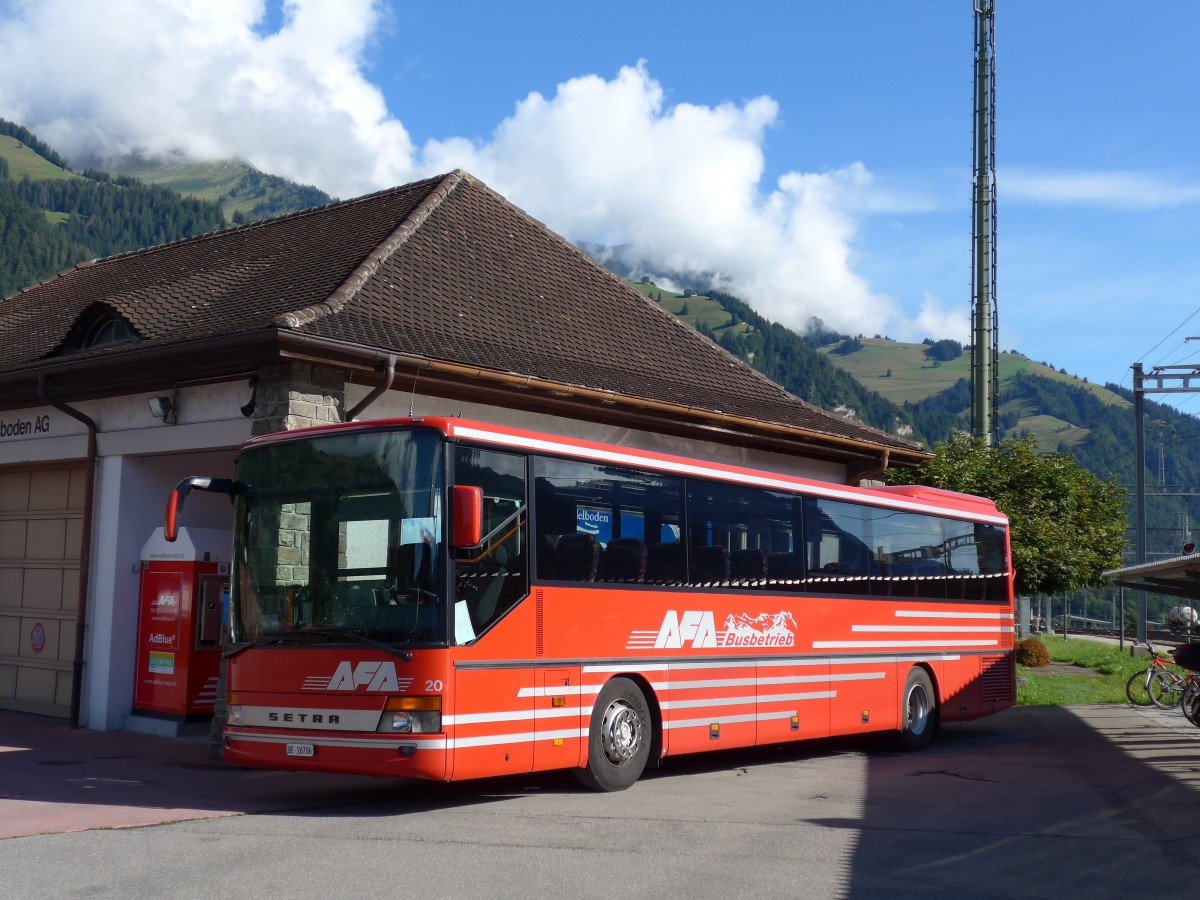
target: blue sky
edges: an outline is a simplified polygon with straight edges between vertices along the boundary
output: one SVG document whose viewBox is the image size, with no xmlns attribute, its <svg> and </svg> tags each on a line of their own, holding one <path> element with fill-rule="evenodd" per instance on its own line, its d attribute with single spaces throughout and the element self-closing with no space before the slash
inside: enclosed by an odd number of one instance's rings
<svg viewBox="0 0 1200 900">
<path fill-rule="evenodd" d="M 22 122 L 69 156 L 178 153 L 201 158 L 238 158 L 345 198 L 461 166 L 570 239 L 629 243 L 652 274 L 668 267 L 710 273 L 769 317 L 800 328 L 814 314 L 840 330 L 910 340 L 949 337 L 965 340 L 970 297 L 970 186 L 973 16 L 971 0 L 812 2 L 508 3 L 353 0 L 211 0 L 122 0 L 97 17 L 83 0 L 0 0 L 0 116 Z M 1200 265 L 1193 247 L 1200 206 L 1192 42 L 1200 27 L 1198 4 L 996 0 L 999 344 L 1096 382 L 1130 384 L 1129 365 L 1200 362 L 1200 315 Z"/>
</svg>

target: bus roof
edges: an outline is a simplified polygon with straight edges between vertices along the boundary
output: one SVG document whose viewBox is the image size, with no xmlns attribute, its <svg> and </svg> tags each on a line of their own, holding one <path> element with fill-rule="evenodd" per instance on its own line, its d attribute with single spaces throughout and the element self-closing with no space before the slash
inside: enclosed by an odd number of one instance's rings
<svg viewBox="0 0 1200 900">
<path fill-rule="evenodd" d="M 913 485 L 874 487 L 859 487 L 643 450 L 454 417 L 419 416 L 400 418 L 387 418 L 317 426 L 252 438 L 243 445 L 243 450 L 273 443 L 307 439 L 320 436 L 419 427 L 437 430 L 448 437 L 515 449 L 525 449 L 689 476 L 722 479 L 767 489 L 800 491 L 829 499 L 862 502 L 914 512 L 942 514 L 1007 526 L 1007 519 L 989 499 L 932 487 Z"/>
</svg>

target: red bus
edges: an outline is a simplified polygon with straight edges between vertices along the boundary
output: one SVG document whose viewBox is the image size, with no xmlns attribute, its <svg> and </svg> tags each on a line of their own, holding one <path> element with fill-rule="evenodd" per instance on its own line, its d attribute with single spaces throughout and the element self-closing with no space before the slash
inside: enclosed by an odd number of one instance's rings
<svg viewBox="0 0 1200 900">
<path fill-rule="evenodd" d="M 224 755 L 235 764 L 445 780 L 570 768 L 594 790 L 623 790 L 668 755 L 888 730 L 909 750 L 925 746 L 941 723 L 977 718 L 1015 702 L 1012 586 L 1007 521 L 989 500 L 923 487 L 857 488 L 453 418 L 425 417 L 326 426 L 251 439 L 239 452 L 235 480 L 184 479 L 168 502 L 167 535 L 190 490 L 228 491 L 236 499 Z"/>
</svg>

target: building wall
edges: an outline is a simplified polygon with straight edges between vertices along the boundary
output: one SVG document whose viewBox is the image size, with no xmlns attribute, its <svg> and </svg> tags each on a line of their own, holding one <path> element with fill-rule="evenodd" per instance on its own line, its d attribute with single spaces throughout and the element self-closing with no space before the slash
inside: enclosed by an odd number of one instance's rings
<svg viewBox="0 0 1200 900">
<path fill-rule="evenodd" d="M 732 465 L 769 470 L 785 474 L 846 484 L 847 467 L 843 464 L 695 439 L 688 440 L 632 428 L 614 426 L 582 419 L 569 419 L 552 415 L 497 408 L 489 405 L 446 401 L 441 398 L 392 390 L 363 411 L 360 420 L 410 416 L 456 416 L 643 450 L 701 458 Z M 356 385 L 345 385 L 346 403 L 350 409 L 369 393 L 369 389 Z"/>
<path fill-rule="evenodd" d="M 80 701 L 82 726 L 99 730 L 120 728 L 132 707 L 140 556 L 143 545 L 154 529 L 161 526 L 168 491 L 185 476 L 199 474 L 231 477 L 235 449 L 250 436 L 252 421 L 239 411 L 251 395 L 247 380 L 224 384 L 191 386 L 157 394 L 138 394 L 77 403 L 73 406 L 96 422 L 98 430 L 86 629 L 84 633 L 84 680 Z M 41 464 L 86 461 L 88 432 L 82 422 L 53 407 L 0 412 L 0 472 L 16 472 Z M 193 495 L 187 507 L 189 525 L 230 530 L 230 504 L 226 498 L 213 495 Z M 167 424 L 151 415 L 148 400 L 154 396 L 170 396 L 177 407 L 177 424 Z"/>
</svg>

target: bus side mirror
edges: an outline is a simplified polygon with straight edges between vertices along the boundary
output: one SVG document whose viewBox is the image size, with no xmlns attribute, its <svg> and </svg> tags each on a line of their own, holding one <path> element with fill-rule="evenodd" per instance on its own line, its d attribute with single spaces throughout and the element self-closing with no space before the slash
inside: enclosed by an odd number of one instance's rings
<svg viewBox="0 0 1200 900">
<path fill-rule="evenodd" d="M 192 476 L 182 480 L 169 494 L 164 517 L 164 538 L 169 542 L 174 542 L 178 536 L 178 516 L 183 507 L 186 496 L 193 490 L 201 490 L 228 494 L 232 500 L 235 490 L 234 481 L 227 479 L 221 479 L 199 476 Z"/>
<path fill-rule="evenodd" d="M 483 496 L 482 488 L 475 486 L 455 485 L 453 489 L 452 503 L 453 523 L 452 545 L 456 548 L 478 547 L 482 539 L 482 518 Z"/>
</svg>

